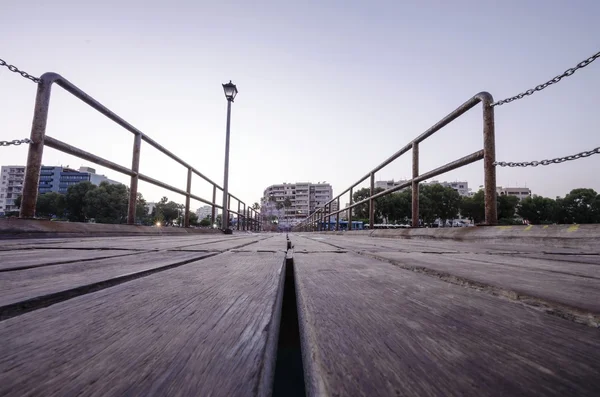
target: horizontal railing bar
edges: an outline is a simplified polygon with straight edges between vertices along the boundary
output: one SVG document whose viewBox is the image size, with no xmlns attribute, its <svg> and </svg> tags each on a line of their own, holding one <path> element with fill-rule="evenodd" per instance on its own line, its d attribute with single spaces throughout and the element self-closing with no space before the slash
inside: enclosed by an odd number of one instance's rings
<svg viewBox="0 0 600 397">
<path fill-rule="evenodd" d="M 326 214 L 336 215 L 351 209 L 359 205 L 367 203 L 372 199 L 375 199 L 408 187 L 411 186 L 413 181 L 420 182 L 450 171 L 460 167 L 484 159 L 484 150 L 481 150 L 444 165 L 410 180 L 408 180 L 403 183 L 373 195 L 367 198 L 334 212 L 328 213 Z M 316 211 L 312 214 L 319 214 L 322 208 L 321 208 Z"/>
<path fill-rule="evenodd" d="M 132 133 L 141 135 L 142 139 L 161 152 L 187 168 L 192 168 L 193 172 L 208 182 L 216 186 L 221 190 L 223 189 L 217 184 L 180 158 L 132 125 L 102 104 L 94 99 L 72 83 L 59 74 L 51 73 L 51 81 L 54 82 L 64 89 L 90 106 L 113 121 Z"/>
<path fill-rule="evenodd" d="M 413 143 L 419 143 L 423 141 L 445 126 L 449 124 L 457 118 L 478 104 L 482 99 L 480 93 L 472 97 L 420 135 L 373 169 L 362 178 L 332 199 L 323 205 L 326 206 L 332 203 L 355 187 L 369 178 L 371 174 L 379 171 L 404 154 L 412 149 Z"/>
<path fill-rule="evenodd" d="M 129 176 L 135 176 L 135 172 L 125 167 L 90 153 L 61 141 L 50 136 L 46 135 L 44 139 L 44 145 L 48 146 L 66 153 L 89 161 Z"/>
</svg>

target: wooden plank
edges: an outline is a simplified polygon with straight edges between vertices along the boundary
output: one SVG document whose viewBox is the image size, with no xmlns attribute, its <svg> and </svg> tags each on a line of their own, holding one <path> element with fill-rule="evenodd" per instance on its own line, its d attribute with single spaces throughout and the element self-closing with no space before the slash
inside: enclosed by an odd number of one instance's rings
<svg viewBox="0 0 600 397">
<path fill-rule="evenodd" d="M 0 251 L 0 272 L 14 269 L 27 268 L 64 263 L 75 262 L 85 260 L 98 259 L 118 256 L 129 255 L 130 253 L 119 250 L 77 250 L 55 249 L 39 249 L 35 250 L 30 250 Z"/>
<path fill-rule="evenodd" d="M 185 235 L 183 236 L 174 236 L 122 237 L 118 238 L 112 237 L 61 240 L 49 242 L 45 239 L 31 239 L 27 242 L 23 241 L 15 245 L 5 245 L 3 249 L 40 248 L 83 249 L 116 249 L 139 250 L 153 250 L 174 248 L 187 245 L 200 244 L 205 242 L 220 241 L 231 239 L 237 239 L 242 238 L 237 236 L 211 235 Z"/>
<path fill-rule="evenodd" d="M 169 252 L 163 251 L 88 261 L 71 263 L 60 265 L 46 266 L 0 273 L 0 308 L 20 302 L 108 280 L 132 274 L 201 258 L 209 253 Z"/>
<path fill-rule="evenodd" d="M 287 242 L 286 235 L 282 233 L 277 234 L 272 234 L 254 244 L 252 244 L 242 247 L 234 249 L 234 252 L 241 252 L 245 251 L 258 252 L 287 252 Z"/>
<path fill-rule="evenodd" d="M 558 272 L 552 272 L 541 268 L 541 261 L 537 261 L 537 267 L 527 265 L 527 261 L 519 258 L 508 258 L 501 256 L 469 255 L 444 255 L 382 251 L 370 254 L 376 257 L 392 260 L 404 266 L 413 267 L 420 267 L 442 272 L 487 285 L 496 286 L 506 290 L 544 299 L 553 302 L 557 302 L 574 308 L 578 308 L 600 314 L 600 279 L 588 276 L 582 278 L 576 271 L 584 266 L 596 266 L 561 262 L 564 271 Z M 547 262 L 546 268 L 557 267 L 557 262 Z M 579 273 L 593 273 L 581 269 Z M 508 261 L 513 261 L 511 266 L 506 265 Z"/>
<path fill-rule="evenodd" d="M 33 395 L 56 396 L 74 395 L 97 396 L 149 395 L 164 396 L 270 396 L 280 314 L 284 259 L 284 253 L 227 253 L 80 297 L 0 322 L 0 339 L 3 345 L 0 360 L 0 395 Z"/>
<path fill-rule="evenodd" d="M 245 248 L 258 242 L 268 237 L 257 235 L 254 236 L 238 238 L 230 238 L 222 240 L 190 244 L 183 245 L 178 247 L 172 248 L 173 251 L 195 251 L 202 252 L 206 251 L 213 252 L 221 252 L 227 250 Z"/>
<path fill-rule="evenodd" d="M 335 247 L 330 244 L 327 244 L 327 237 L 320 236 L 320 235 L 309 238 L 304 237 L 301 235 L 292 235 L 290 237 L 295 253 L 320 252 L 336 252 L 342 249 Z"/>
<path fill-rule="evenodd" d="M 294 256 L 294 264 L 307 391 L 309 396 L 536 396 L 597 396 L 600 391 L 600 340 L 597 329 L 574 323 L 476 290 L 449 284 L 435 278 L 400 269 L 390 264 L 352 254 L 321 253 Z"/>
</svg>

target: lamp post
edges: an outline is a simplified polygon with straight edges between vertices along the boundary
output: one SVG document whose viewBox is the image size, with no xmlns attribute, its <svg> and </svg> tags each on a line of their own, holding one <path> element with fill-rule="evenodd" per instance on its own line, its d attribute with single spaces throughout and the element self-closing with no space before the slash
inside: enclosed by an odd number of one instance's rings
<svg viewBox="0 0 600 397">
<path fill-rule="evenodd" d="M 228 186 L 229 160 L 230 125 L 231 113 L 231 105 L 238 92 L 237 87 L 231 81 L 226 84 L 222 84 L 226 98 L 228 102 L 227 111 L 226 136 L 225 155 L 224 175 L 223 192 L 223 206 L 222 229 L 226 234 L 230 234 L 233 232 L 229 227 L 229 214 L 228 203 L 229 199 Z"/>
</svg>

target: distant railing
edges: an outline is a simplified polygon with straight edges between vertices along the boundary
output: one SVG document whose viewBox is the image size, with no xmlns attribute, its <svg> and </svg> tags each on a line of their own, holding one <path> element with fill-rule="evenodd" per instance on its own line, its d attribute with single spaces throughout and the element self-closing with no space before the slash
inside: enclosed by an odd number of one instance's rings
<svg viewBox="0 0 600 397">
<path fill-rule="evenodd" d="M 223 188 L 190 165 L 146 135 L 74 85 L 57 73 L 45 73 L 39 78 L 27 162 L 20 213 L 21 218 L 34 218 L 35 214 L 44 145 L 48 146 L 131 177 L 127 224 L 135 224 L 138 181 L 141 180 L 182 195 L 186 197 L 184 226 L 189 228 L 190 198 L 212 206 L 212 223 L 216 222 L 216 209 L 223 209 L 222 205 L 217 204 L 216 200 L 217 188 L 223 192 Z M 134 134 L 131 168 L 125 167 L 46 135 L 46 127 L 48 116 L 51 93 L 51 87 L 55 83 L 96 110 L 124 128 Z M 140 153 L 143 140 L 187 169 L 187 185 L 186 190 L 180 189 L 146 175 L 139 172 Z M 238 215 L 237 230 L 260 230 L 258 212 L 233 195 L 228 193 L 228 212 Z M 194 173 L 213 186 L 212 200 L 205 199 L 191 193 L 192 177 Z M 238 202 L 237 211 L 231 209 L 232 198 Z M 243 221 L 239 222 L 240 217 Z"/>
<path fill-rule="evenodd" d="M 331 215 L 336 217 L 335 230 L 339 230 L 339 213 L 347 212 L 348 229 L 352 230 L 352 209 L 361 204 L 369 202 L 369 225 L 375 225 L 374 209 L 374 200 L 402 189 L 412 186 L 412 227 L 419 227 L 419 182 L 483 159 L 484 167 L 485 225 L 497 225 L 496 189 L 494 112 L 492 95 L 486 92 L 481 92 L 470 99 L 372 170 L 340 194 L 315 211 L 303 221 L 294 228 L 298 231 L 323 231 L 327 217 L 327 224 L 331 224 Z M 423 174 L 419 174 L 419 144 L 426 139 L 478 104 L 482 102 L 483 112 L 483 149 L 449 163 Z M 375 173 L 379 171 L 404 154 L 412 149 L 412 179 L 388 189 L 375 194 Z M 370 193 L 368 198 L 353 203 L 353 189 L 358 185 L 370 178 Z M 350 199 L 349 205 L 342 209 L 340 205 L 340 197 L 349 192 Z M 337 205 L 337 210 L 332 212 L 332 205 L 335 201 Z"/>
</svg>

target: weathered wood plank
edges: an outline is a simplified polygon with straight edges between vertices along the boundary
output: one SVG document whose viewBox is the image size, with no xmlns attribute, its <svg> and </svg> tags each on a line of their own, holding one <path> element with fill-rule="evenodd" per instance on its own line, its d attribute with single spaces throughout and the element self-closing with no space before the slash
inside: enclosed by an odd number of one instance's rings
<svg viewBox="0 0 600 397">
<path fill-rule="evenodd" d="M 37 249 L 35 250 L 26 250 L 0 251 L 0 271 L 4 271 L 14 269 L 34 267 L 64 263 L 75 262 L 85 260 L 105 258 L 119 256 L 128 255 L 131 253 L 120 250 L 77 250 L 55 249 Z"/>
<path fill-rule="evenodd" d="M 341 250 L 341 249 L 326 243 L 328 239 L 325 237 L 319 235 L 308 238 L 300 237 L 300 235 L 291 235 L 290 237 L 295 252 L 299 253 L 314 252 L 336 252 Z M 297 236 L 299 238 L 294 238 Z"/>
<path fill-rule="evenodd" d="M 71 289 L 112 279 L 118 277 L 187 261 L 204 257 L 209 253 L 174 252 L 153 252 L 118 257 L 34 268 L 0 273 L 0 307 L 62 291 Z"/>
<path fill-rule="evenodd" d="M 446 283 L 437 279 L 398 268 L 390 264 L 352 254 L 319 253 L 294 256 L 294 263 L 308 395 L 315 396 L 524 396 L 597 396 L 600 391 L 600 340 L 597 329 L 573 323 L 482 292 Z"/>
<path fill-rule="evenodd" d="M 172 248 L 173 251 L 216 251 L 220 252 L 225 250 L 238 249 L 252 245 L 266 238 L 265 236 L 256 235 L 254 236 L 235 238 L 230 238 L 223 240 L 205 242 L 199 243 L 187 244 Z"/>
<path fill-rule="evenodd" d="M 470 255 L 441 255 L 431 254 L 381 251 L 370 254 L 376 257 L 392 260 L 402 265 L 413 267 L 421 267 L 449 274 L 488 285 L 496 286 L 507 290 L 547 300 L 590 311 L 596 314 L 600 313 L 600 282 L 599 278 L 582 277 L 576 273 L 578 269 L 588 266 L 593 269 L 595 265 L 561 262 L 564 266 L 564 271 L 548 271 L 548 268 L 556 268 L 558 262 L 548 262 L 543 270 L 541 260 L 529 266 L 526 260 L 501 256 Z M 578 271 L 582 273 L 597 273 L 589 270 Z M 511 267 L 506 265 L 512 261 Z"/>
<path fill-rule="evenodd" d="M 287 252 L 287 240 L 285 234 L 272 234 L 266 238 L 257 242 L 257 243 L 245 246 L 240 248 L 234 249 L 234 252 L 249 251 L 256 252 L 260 252 L 264 251 L 269 252 Z"/>
<path fill-rule="evenodd" d="M 280 314 L 284 259 L 284 253 L 227 253 L 80 297 L 0 322 L 0 339 L 3 345 L 0 360 L 0 395 L 29 395 L 62 396 L 66 395 L 111 396 L 133 395 L 146 396 L 269 396 L 271 389 Z"/>
</svg>

